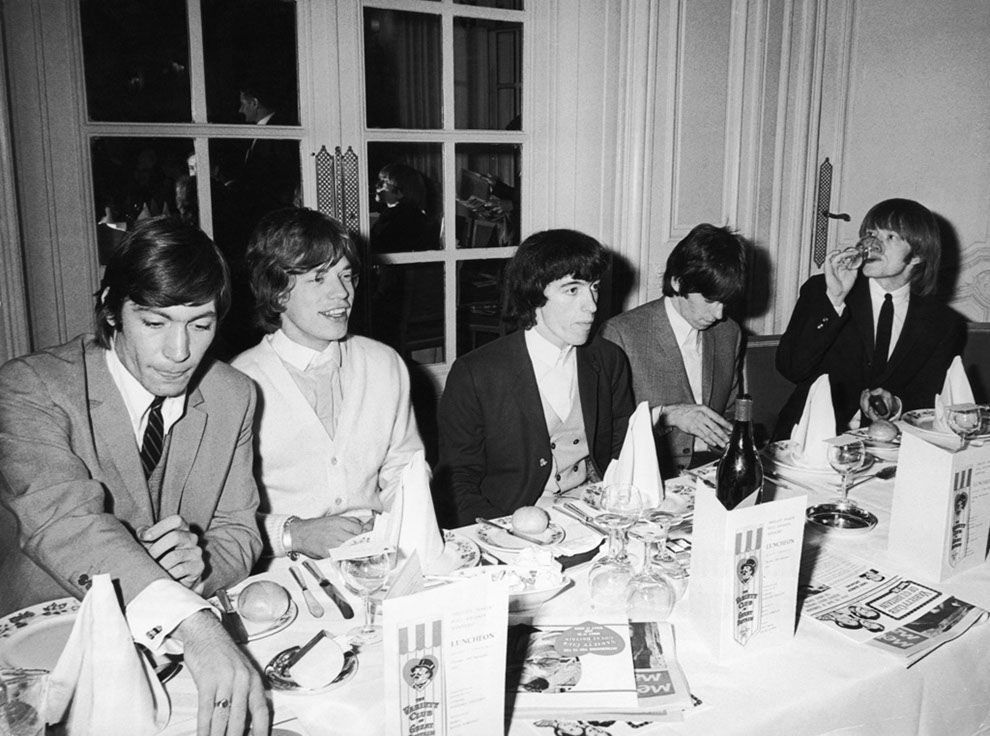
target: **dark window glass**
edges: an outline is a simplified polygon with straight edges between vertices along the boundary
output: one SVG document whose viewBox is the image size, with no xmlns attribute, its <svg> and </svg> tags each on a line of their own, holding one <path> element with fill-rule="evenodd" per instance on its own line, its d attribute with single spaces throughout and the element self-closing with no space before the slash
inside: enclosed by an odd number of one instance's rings
<svg viewBox="0 0 990 736">
<path fill-rule="evenodd" d="M 503 307 L 503 275 L 507 259 L 487 259 L 463 261 L 458 264 L 457 290 L 457 356 L 462 355 L 505 334 L 506 330 L 501 320 Z"/>
<path fill-rule="evenodd" d="M 152 4 L 141 0 L 80 0 L 85 80 L 89 118 L 94 121 L 139 122 L 191 122 L 188 31 L 185 0 L 160 0 Z"/>
<path fill-rule="evenodd" d="M 443 217 L 442 144 L 377 142 L 368 144 L 368 180 L 370 184 L 370 245 L 373 253 L 420 251 L 440 248 Z"/>
<path fill-rule="evenodd" d="M 437 129 L 442 127 L 441 29 L 439 16 L 415 13 L 366 8 L 364 12 L 364 41 L 367 126 L 371 128 Z"/>
<path fill-rule="evenodd" d="M 455 119 L 455 127 L 462 129 L 522 130 L 522 25 L 476 18 L 454 18 Z"/>
<path fill-rule="evenodd" d="M 299 121 L 296 51 L 296 4 L 291 0 L 202 0 L 202 18 L 208 121 L 218 123 L 256 123 L 260 118 L 273 114 L 269 124 L 297 125 Z"/>
<path fill-rule="evenodd" d="M 456 167 L 460 177 L 457 184 L 456 229 L 457 246 L 463 248 L 507 246 L 517 245 L 519 241 L 520 171 L 521 146 L 513 144 L 458 144 L 455 148 Z"/>
</svg>

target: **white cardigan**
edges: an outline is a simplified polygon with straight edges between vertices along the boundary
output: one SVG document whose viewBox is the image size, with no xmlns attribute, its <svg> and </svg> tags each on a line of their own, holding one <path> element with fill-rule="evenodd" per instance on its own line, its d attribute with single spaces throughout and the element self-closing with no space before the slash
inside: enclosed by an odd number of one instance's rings
<svg viewBox="0 0 990 736">
<path fill-rule="evenodd" d="M 341 377 L 343 402 L 338 412 L 335 437 L 332 441 L 271 345 L 271 335 L 266 337 L 256 346 L 237 356 L 231 364 L 255 380 L 260 392 L 255 419 L 255 472 L 261 497 L 260 518 L 264 532 L 275 556 L 285 556 L 281 533 L 288 516 L 311 518 L 361 510 L 379 511 L 389 507 L 401 481 L 401 472 L 416 451 L 424 449 L 410 404 L 408 370 L 399 355 L 389 346 L 361 336 L 347 336 L 342 343 Z"/>
</svg>

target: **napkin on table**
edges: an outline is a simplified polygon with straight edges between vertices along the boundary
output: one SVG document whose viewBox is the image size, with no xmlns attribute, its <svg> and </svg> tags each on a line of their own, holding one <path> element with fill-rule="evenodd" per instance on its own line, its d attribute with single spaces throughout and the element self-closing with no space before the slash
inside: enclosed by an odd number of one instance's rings
<svg viewBox="0 0 990 736">
<path fill-rule="evenodd" d="M 969 404 L 974 403 L 974 395 L 962 364 L 961 356 L 955 356 L 946 373 L 941 393 L 934 395 L 934 410 L 933 429 L 947 433 L 953 433 L 945 418 L 945 407 L 961 404 Z"/>
<path fill-rule="evenodd" d="M 604 473 L 603 486 L 614 484 L 633 484 L 638 488 L 643 497 L 646 508 L 651 509 L 660 505 L 664 498 L 664 489 L 659 468 L 650 412 L 648 403 L 644 401 L 639 404 L 629 420 L 627 431 L 619 457 L 608 465 Z"/>
<path fill-rule="evenodd" d="M 827 447 L 824 441 L 835 436 L 836 423 L 828 375 L 822 375 L 810 387 L 802 416 L 797 424 L 792 430 L 791 439 L 794 444 L 794 458 L 797 464 L 812 468 L 828 468 Z"/>
<path fill-rule="evenodd" d="M 48 679 L 44 708 L 47 723 L 56 723 L 65 720 L 68 735 L 125 733 L 139 736 L 156 734 L 168 723 L 171 711 L 164 689 L 147 658 L 140 653 L 135 645 L 109 576 L 101 574 L 93 576 L 93 582 L 82 603 L 67 643 Z"/>
<path fill-rule="evenodd" d="M 372 538 L 386 545 L 396 548 L 400 556 L 408 558 L 413 551 L 417 552 L 425 574 L 443 573 L 445 541 L 436 521 L 430 486 L 430 471 L 422 450 L 415 453 L 402 473 L 400 486 L 390 508 L 377 518 Z"/>
</svg>

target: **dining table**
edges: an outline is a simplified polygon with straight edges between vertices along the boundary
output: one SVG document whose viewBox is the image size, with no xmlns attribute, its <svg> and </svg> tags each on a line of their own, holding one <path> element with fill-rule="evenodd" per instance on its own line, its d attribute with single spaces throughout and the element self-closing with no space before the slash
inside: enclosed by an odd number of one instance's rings
<svg viewBox="0 0 990 736">
<path fill-rule="evenodd" d="M 691 619 L 690 584 L 668 619 L 674 628 L 677 659 L 697 704 L 679 720 L 639 724 L 634 733 L 688 736 L 818 735 L 867 736 L 960 736 L 990 732 L 990 625 L 981 622 L 910 667 L 893 655 L 848 639 L 830 625 L 798 614 L 793 637 L 778 646 L 750 653 L 729 662 L 719 661 Z M 274 731 L 281 736 L 375 736 L 385 733 L 383 646 L 379 643 L 357 650 L 357 667 L 340 682 L 317 694 L 271 691 Z M 309 589 L 325 612 L 318 617 L 312 614 L 288 568 L 301 565 L 282 558 L 274 560 L 268 570 L 244 582 L 264 579 L 279 583 L 290 592 L 297 613 L 286 628 L 246 643 L 246 650 L 262 669 L 282 651 L 305 643 L 320 629 L 337 638 L 362 620 L 361 597 L 346 589 L 335 565 L 324 559 L 314 563 L 341 590 L 354 609 L 354 618 L 347 620 L 310 575 L 305 576 Z M 888 569 L 922 580 L 887 555 L 887 540 L 895 480 L 874 478 L 855 487 L 856 501 L 878 516 L 878 526 L 864 534 L 822 533 L 806 526 L 805 549 L 831 545 Z M 191 677 L 185 667 L 165 685 L 172 704 L 172 717 L 163 734 L 177 736 L 196 733 L 196 691 Z M 565 569 L 574 583 L 527 615 L 570 615 L 591 608 L 587 582 L 589 561 Z M 982 608 L 990 609 L 990 564 L 985 562 L 941 582 L 927 581 L 935 587 Z M 797 473 L 777 482 L 806 494 L 809 505 L 835 496 L 835 478 Z M 503 725 L 510 736 L 548 735 L 554 731 L 527 719 L 513 718 Z M 484 543 L 477 524 L 453 531 L 461 539 Z M 551 518 L 565 525 L 577 523 L 552 509 Z M 612 734 L 606 725 L 594 733 Z M 483 559 L 493 561 L 488 549 Z"/>
</svg>

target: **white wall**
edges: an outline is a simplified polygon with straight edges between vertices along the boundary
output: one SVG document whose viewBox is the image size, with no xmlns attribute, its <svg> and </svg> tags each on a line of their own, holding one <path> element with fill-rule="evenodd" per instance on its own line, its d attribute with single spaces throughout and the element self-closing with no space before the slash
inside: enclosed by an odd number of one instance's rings
<svg viewBox="0 0 990 736">
<path fill-rule="evenodd" d="M 852 216 L 852 222 L 839 230 L 840 241 L 853 242 L 860 219 L 871 205 L 887 197 L 900 196 L 920 201 L 954 227 L 960 252 L 948 255 L 961 266 L 952 304 L 972 321 L 990 321 L 990 94 L 990 3 L 985 0 L 873 0 L 856 3 L 850 73 L 847 116 L 838 205 Z"/>
</svg>

